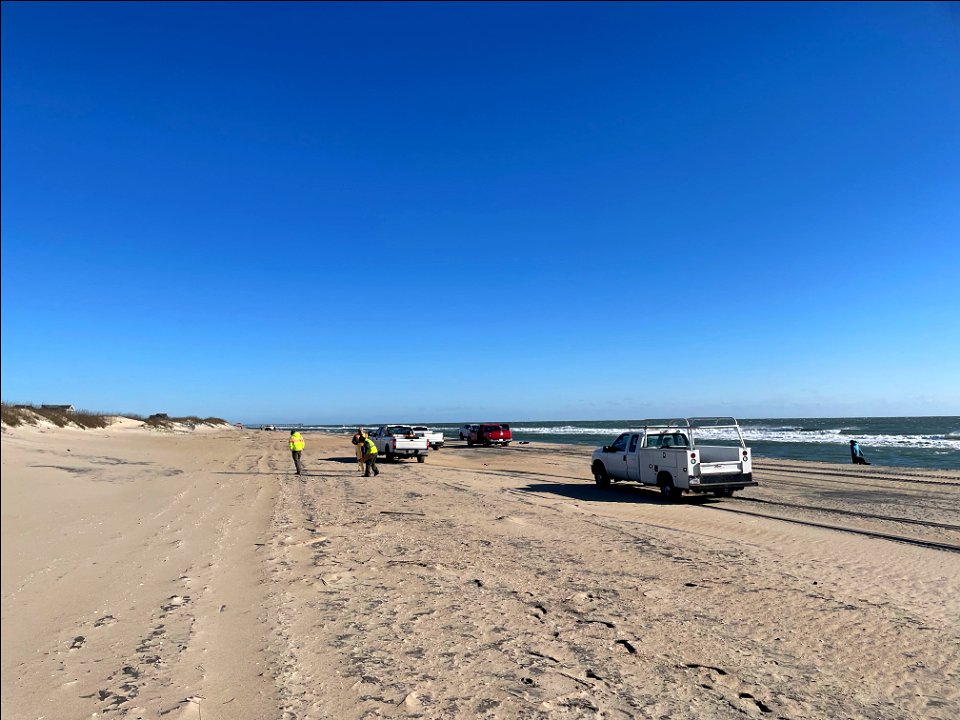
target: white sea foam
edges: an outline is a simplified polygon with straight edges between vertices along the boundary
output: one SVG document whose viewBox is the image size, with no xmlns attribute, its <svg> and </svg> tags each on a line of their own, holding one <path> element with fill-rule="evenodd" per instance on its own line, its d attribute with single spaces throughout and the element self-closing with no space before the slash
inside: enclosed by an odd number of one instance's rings
<svg viewBox="0 0 960 720">
<path fill-rule="evenodd" d="M 790 443 L 835 444 L 847 444 L 851 439 L 855 439 L 864 447 L 893 447 L 938 448 L 960 450 L 960 440 L 952 439 L 942 435 L 898 435 L 880 434 L 864 435 L 858 434 L 854 436 L 849 429 L 831 429 L 796 431 L 778 428 L 741 428 L 747 442 L 756 441 Z M 724 431 L 700 431 L 700 437 L 711 437 L 710 433 Z"/>
<path fill-rule="evenodd" d="M 960 440 L 954 432 L 947 435 L 853 435 L 848 428 L 834 428 L 805 430 L 795 427 L 741 427 L 741 431 L 747 443 L 754 442 L 805 443 L 810 444 L 846 444 L 854 438 L 864 447 L 896 447 L 937 448 L 951 450 L 960 450 Z M 526 426 L 515 424 L 511 427 L 517 433 L 540 435 L 589 435 L 613 437 L 636 428 L 601 428 L 565 425 L 561 426 Z M 697 438 L 704 440 L 736 440 L 736 432 L 731 429 L 699 429 L 695 431 Z"/>
<path fill-rule="evenodd" d="M 795 425 L 740 427 L 746 443 L 757 442 L 796 443 L 823 445 L 848 444 L 850 439 L 856 439 L 862 447 L 890 447 L 936 449 L 950 451 L 960 451 L 960 432 L 954 431 L 941 435 L 917 435 L 861 434 L 856 427 L 840 427 L 820 429 L 806 429 Z M 555 436 L 594 436 L 598 438 L 613 438 L 622 433 L 638 429 L 630 426 L 609 428 L 573 425 L 526 425 L 514 422 L 511 426 L 515 434 Z M 700 441 L 718 440 L 736 440 L 736 433 L 731 429 L 714 429 L 705 428 L 694 431 Z M 299 429 L 333 433 L 353 433 L 357 425 L 304 425 Z M 455 436 L 461 426 L 433 425 L 434 429 L 442 431 L 448 436 Z"/>
<path fill-rule="evenodd" d="M 533 434 L 577 435 L 617 435 L 623 432 L 628 432 L 631 428 L 607 428 L 567 426 L 553 426 L 531 427 L 518 424 L 514 424 L 510 426 L 514 431 Z"/>
</svg>

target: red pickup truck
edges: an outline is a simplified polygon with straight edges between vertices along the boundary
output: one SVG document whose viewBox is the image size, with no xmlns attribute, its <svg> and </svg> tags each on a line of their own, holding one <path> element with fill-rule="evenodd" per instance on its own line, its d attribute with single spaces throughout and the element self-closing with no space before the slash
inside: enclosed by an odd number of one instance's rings
<svg viewBox="0 0 960 720">
<path fill-rule="evenodd" d="M 504 423 L 483 423 L 478 425 L 475 430 L 471 430 L 467 438 L 467 443 L 469 447 L 475 444 L 481 444 L 485 446 L 489 446 L 495 444 L 508 445 L 512 440 L 512 434 L 509 425 Z"/>
</svg>

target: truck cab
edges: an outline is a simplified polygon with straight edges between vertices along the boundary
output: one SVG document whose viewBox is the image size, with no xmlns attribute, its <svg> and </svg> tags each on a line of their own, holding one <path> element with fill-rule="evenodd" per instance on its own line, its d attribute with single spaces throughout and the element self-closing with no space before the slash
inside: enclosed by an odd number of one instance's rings
<svg viewBox="0 0 960 720">
<path fill-rule="evenodd" d="M 751 452 L 745 443 L 738 424 L 734 418 L 694 418 L 677 420 L 644 420 L 642 426 L 621 434 L 610 445 L 597 449 L 592 455 L 591 470 L 598 485 L 607 487 L 612 482 L 624 481 L 659 487 L 662 493 L 670 499 L 679 498 L 684 492 L 705 493 L 729 497 L 736 491 L 757 484 L 753 481 Z"/>
</svg>

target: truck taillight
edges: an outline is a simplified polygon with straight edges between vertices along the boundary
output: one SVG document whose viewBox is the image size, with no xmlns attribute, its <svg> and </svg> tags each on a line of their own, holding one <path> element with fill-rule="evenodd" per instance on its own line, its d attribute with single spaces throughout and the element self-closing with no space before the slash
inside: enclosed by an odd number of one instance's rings
<svg viewBox="0 0 960 720">
<path fill-rule="evenodd" d="M 690 459 L 691 463 L 695 462 L 696 460 L 696 453 L 692 452 L 690 454 Z"/>
<path fill-rule="evenodd" d="M 744 451 L 743 449 L 742 454 L 743 461 L 746 461 L 748 458 L 748 453 L 745 449 Z"/>
</svg>

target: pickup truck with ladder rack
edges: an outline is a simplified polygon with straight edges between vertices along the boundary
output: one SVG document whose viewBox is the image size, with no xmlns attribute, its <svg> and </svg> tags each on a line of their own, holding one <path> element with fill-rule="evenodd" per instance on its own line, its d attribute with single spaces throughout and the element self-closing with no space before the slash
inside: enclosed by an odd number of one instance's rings
<svg viewBox="0 0 960 720">
<path fill-rule="evenodd" d="M 591 470 L 598 486 L 607 486 L 616 481 L 629 481 L 657 487 L 666 498 L 676 499 L 685 492 L 714 494 L 719 497 L 730 497 L 735 491 L 758 484 L 753 481 L 751 449 L 746 446 L 739 424 L 734 418 L 723 417 L 665 420 L 643 420 L 637 428 L 623 433 L 610 445 L 593 451 Z M 702 444 L 702 440 L 724 444 Z"/>
</svg>

